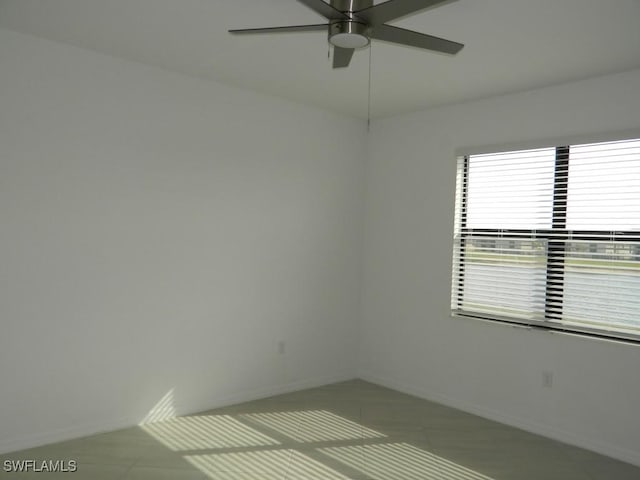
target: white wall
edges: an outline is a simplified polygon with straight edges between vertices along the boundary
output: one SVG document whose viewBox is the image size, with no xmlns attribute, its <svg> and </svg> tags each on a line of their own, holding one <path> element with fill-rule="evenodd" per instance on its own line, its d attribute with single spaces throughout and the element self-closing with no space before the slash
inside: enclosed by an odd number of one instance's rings
<svg viewBox="0 0 640 480">
<path fill-rule="evenodd" d="M 229 88 L 0 29 L 0 452 L 136 423 L 172 388 L 177 412 L 191 412 L 234 401 L 354 377 L 359 296 L 365 129 L 361 122 L 276 99 Z M 277 345 L 285 340 L 286 353 L 279 356 Z"/>
<path fill-rule="evenodd" d="M 640 350 L 638 346 L 533 331 L 450 317 L 449 313 L 456 148 L 503 144 L 640 128 L 640 70 L 541 90 L 420 112 L 374 122 L 369 139 L 369 155 L 366 206 L 362 340 L 359 365 L 359 376 L 640 464 Z M 553 388 L 542 389 L 542 371 L 554 372 Z"/>
</svg>

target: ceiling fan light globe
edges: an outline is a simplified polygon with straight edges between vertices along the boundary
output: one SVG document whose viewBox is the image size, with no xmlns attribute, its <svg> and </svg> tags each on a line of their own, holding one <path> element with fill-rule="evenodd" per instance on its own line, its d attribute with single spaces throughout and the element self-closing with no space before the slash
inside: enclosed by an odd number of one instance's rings
<svg viewBox="0 0 640 480">
<path fill-rule="evenodd" d="M 369 45 L 370 41 L 367 36 L 356 33 L 339 33 L 334 35 L 330 39 L 330 43 L 337 47 L 350 49 L 354 49 L 363 48 Z"/>
</svg>

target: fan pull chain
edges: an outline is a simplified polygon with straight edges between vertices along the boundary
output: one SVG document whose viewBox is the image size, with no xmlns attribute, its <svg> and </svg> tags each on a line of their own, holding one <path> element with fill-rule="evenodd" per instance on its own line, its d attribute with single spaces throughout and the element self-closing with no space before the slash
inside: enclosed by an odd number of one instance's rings
<svg viewBox="0 0 640 480">
<path fill-rule="evenodd" d="M 367 132 L 371 131 L 370 130 L 371 120 L 371 92 L 372 74 L 371 75 L 372 68 L 371 66 L 372 62 L 372 45 L 370 45 L 369 50 L 369 61 L 368 84 L 368 91 L 367 122 Z"/>
</svg>

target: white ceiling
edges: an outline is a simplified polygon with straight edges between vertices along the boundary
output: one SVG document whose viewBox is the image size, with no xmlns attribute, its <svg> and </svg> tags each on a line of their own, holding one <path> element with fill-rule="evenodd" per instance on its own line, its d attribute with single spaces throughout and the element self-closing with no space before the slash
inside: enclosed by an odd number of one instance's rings
<svg viewBox="0 0 640 480">
<path fill-rule="evenodd" d="M 234 36 L 227 33 L 227 29 L 314 23 L 324 23 L 324 19 L 296 0 L 0 0 L 0 26 L 10 29 L 195 76 L 267 93 L 362 118 L 367 117 L 368 51 L 357 51 L 349 69 L 333 70 L 327 57 L 328 45 L 325 33 L 292 33 L 277 35 Z M 375 118 L 447 104 L 536 88 L 640 67 L 640 0 L 459 0 L 397 20 L 392 24 L 467 44 L 456 57 L 374 41 L 372 48 L 371 116 Z"/>
</svg>

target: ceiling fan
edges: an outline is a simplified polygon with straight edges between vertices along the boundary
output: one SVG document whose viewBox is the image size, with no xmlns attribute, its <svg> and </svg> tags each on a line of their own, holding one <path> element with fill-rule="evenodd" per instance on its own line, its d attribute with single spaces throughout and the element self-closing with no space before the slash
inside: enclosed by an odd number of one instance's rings
<svg viewBox="0 0 640 480">
<path fill-rule="evenodd" d="M 328 42 L 334 46 L 333 68 L 348 67 L 355 49 L 367 47 L 373 39 L 450 54 L 456 54 L 463 48 L 463 44 L 437 37 L 388 25 L 387 22 L 429 7 L 450 2 L 452 0 L 390 0 L 373 6 L 373 0 L 332 0 L 328 3 L 322 0 L 297 0 L 327 19 L 330 23 L 230 30 L 232 34 L 253 34 L 318 31 L 328 30 Z"/>
</svg>

